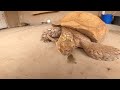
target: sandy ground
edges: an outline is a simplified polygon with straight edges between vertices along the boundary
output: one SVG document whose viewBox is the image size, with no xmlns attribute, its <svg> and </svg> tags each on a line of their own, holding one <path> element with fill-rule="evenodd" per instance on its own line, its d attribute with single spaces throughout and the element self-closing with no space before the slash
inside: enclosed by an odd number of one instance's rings
<svg viewBox="0 0 120 90">
<path fill-rule="evenodd" d="M 116 78 L 120 78 L 120 60 L 112 61 L 101 61 L 95 60 L 87 56 L 82 50 L 78 49 L 74 50 L 73 55 L 74 53 L 75 59 L 76 57 L 77 64 L 71 64 L 67 63 L 66 58 L 65 56 L 61 55 L 55 47 L 55 43 L 44 43 L 40 41 L 41 33 L 49 27 L 51 26 L 49 25 L 41 25 L 37 26 L 33 26 L 14 28 L 2 30 L 0 32 L 0 78 L 29 79 L 58 79 L 56 78 L 63 79 L 101 79 Z M 116 27 L 109 27 L 115 30 L 111 30 L 106 38 L 103 42 L 103 44 L 110 45 L 120 49 L 120 34 L 119 27 L 115 28 Z"/>
</svg>

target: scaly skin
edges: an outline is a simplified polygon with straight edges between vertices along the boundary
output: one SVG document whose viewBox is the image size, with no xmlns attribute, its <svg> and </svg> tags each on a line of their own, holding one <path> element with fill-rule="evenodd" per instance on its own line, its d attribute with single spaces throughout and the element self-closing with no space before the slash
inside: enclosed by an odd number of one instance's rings
<svg viewBox="0 0 120 90">
<path fill-rule="evenodd" d="M 79 47 L 84 49 L 85 53 L 92 58 L 96 59 L 97 60 L 112 61 L 118 59 L 119 59 L 120 54 L 120 50 L 111 46 L 101 45 L 103 44 L 91 42 L 89 38 L 77 31 L 73 30 L 69 28 L 63 27 L 61 27 L 61 29 L 59 29 L 55 27 L 53 27 L 55 28 L 50 31 L 46 32 L 46 36 L 43 38 L 45 42 L 46 41 L 51 41 L 56 42 L 56 45 L 58 49 L 63 55 L 67 55 L 68 57 L 68 58 L 72 56 L 72 52 L 74 49 Z M 60 30 L 62 29 L 62 31 Z M 57 29 L 59 30 L 56 30 Z"/>
<path fill-rule="evenodd" d="M 111 61 L 119 59 L 120 55 L 120 50 L 111 46 L 109 46 L 103 45 L 99 43 L 89 42 L 81 40 L 81 45 L 84 50 L 85 51 L 87 55 L 97 60 Z"/>
</svg>

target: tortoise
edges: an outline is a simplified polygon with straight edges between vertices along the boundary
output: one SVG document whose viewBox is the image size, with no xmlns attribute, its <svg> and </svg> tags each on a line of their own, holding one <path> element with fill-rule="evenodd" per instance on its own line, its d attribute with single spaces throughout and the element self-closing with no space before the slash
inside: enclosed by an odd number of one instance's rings
<svg viewBox="0 0 120 90">
<path fill-rule="evenodd" d="M 76 48 L 82 48 L 85 52 L 86 54 L 92 58 L 97 60 L 112 61 L 118 59 L 119 59 L 120 51 L 119 49 L 112 47 L 114 46 L 110 46 L 99 44 L 102 42 L 109 31 L 105 23 L 97 16 L 91 13 L 85 12 L 73 12 L 69 13 L 62 18 L 59 23 L 56 23 L 52 24 L 53 27 L 47 31 L 45 31 L 42 35 L 42 39 L 44 42 L 51 41 L 56 42 L 56 46 L 61 53 L 68 56 L 68 60 L 71 61 L 75 60 L 74 56 L 73 58 L 72 51 Z M 75 61 L 73 62 L 77 63 Z"/>
</svg>

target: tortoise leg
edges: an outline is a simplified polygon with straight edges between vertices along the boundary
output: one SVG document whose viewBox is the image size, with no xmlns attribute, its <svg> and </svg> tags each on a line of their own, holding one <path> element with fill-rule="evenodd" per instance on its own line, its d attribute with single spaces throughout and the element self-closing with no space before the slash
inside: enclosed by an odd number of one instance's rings
<svg viewBox="0 0 120 90">
<path fill-rule="evenodd" d="M 111 61 L 116 60 L 120 58 L 120 50 L 111 46 L 104 45 L 97 43 L 91 42 L 81 41 L 81 45 L 84 50 L 85 51 L 87 55 L 97 60 Z"/>
</svg>

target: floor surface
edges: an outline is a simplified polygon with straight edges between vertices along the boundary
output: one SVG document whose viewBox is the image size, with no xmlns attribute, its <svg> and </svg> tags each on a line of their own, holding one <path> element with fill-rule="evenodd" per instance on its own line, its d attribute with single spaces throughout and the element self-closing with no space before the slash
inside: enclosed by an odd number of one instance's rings
<svg viewBox="0 0 120 90">
<path fill-rule="evenodd" d="M 0 78 L 29 79 L 36 79 L 34 78 L 41 79 L 65 79 L 92 79 L 101 79 L 116 78 L 120 78 L 120 60 L 112 61 L 101 61 L 95 60 L 87 56 L 82 50 L 78 49 L 74 50 L 73 54 L 76 58 L 77 64 L 71 64 L 67 63 L 66 58 L 65 56 L 61 55 L 56 48 L 54 43 L 44 43 L 40 41 L 41 33 L 45 30 L 51 26 L 49 25 L 39 25 L 37 26 L 31 26 L 14 28 L 2 30 L 0 32 Z M 113 29 L 108 33 L 108 35 L 103 42 L 103 44 L 108 45 L 110 45 L 120 49 L 120 32 L 119 27 L 114 26 L 110 26 L 108 27 Z"/>
</svg>

